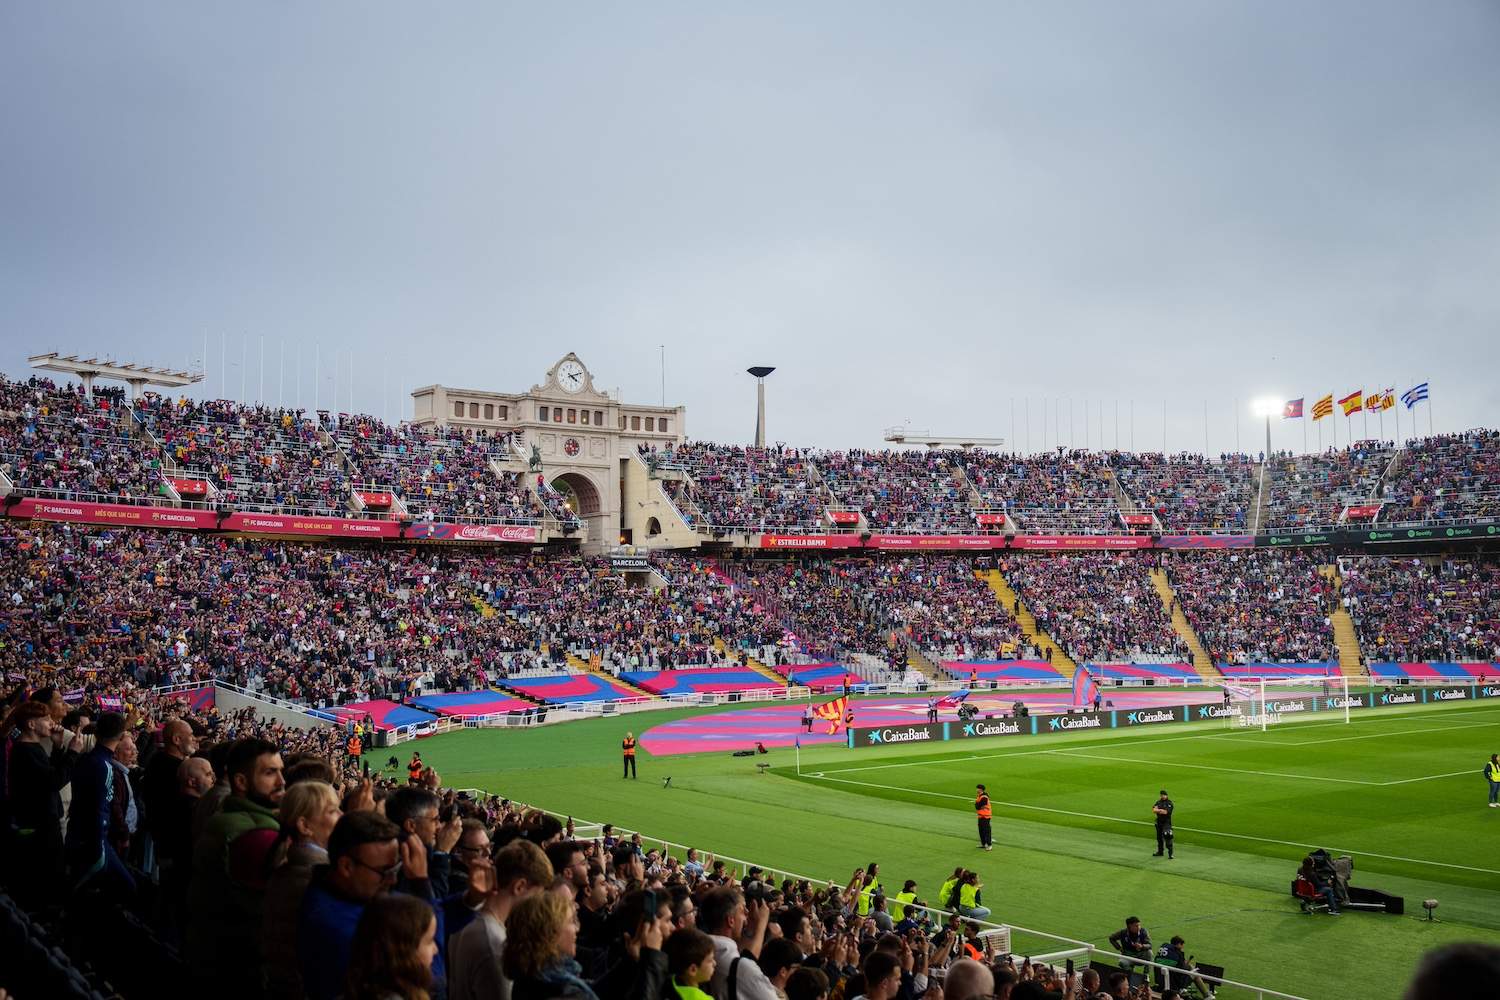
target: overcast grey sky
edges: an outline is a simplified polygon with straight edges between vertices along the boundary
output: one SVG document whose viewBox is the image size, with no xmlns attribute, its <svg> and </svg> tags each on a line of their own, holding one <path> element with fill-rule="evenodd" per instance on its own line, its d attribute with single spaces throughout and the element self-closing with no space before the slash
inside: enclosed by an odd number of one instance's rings
<svg viewBox="0 0 1500 1000">
<path fill-rule="evenodd" d="M 1090 438 L 1122 443 L 1142 449 L 1167 446 L 1197 450 L 1220 450 L 1255 447 L 1265 432 L 1247 413 L 1256 395 L 1314 396 L 1430 380 L 1438 430 L 1500 423 L 1500 5 L 1493 0 L 1119 3 L 753 4 L 75 3 L 0 4 L 0 371 L 24 375 L 26 354 L 56 348 L 166 365 L 198 364 L 209 336 L 207 392 L 239 397 L 246 344 L 248 395 L 260 393 L 259 341 L 266 339 L 266 397 L 312 404 L 314 350 L 323 357 L 321 403 L 331 401 L 330 357 L 355 357 L 353 407 L 392 416 L 418 384 L 524 390 L 569 349 L 628 400 L 656 402 L 664 344 L 668 400 L 685 404 L 693 437 L 744 442 L 753 431 L 752 363 L 780 366 L 768 384 L 771 438 L 828 447 L 877 446 L 885 426 L 1011 439 L 1043 445 L 1042 409 L 1061 412 L 1060 441 L 1084 444 L 1083 401 L 1092 408 Z M 1276 422 L 1276 447 L 1301 443 L 1300 424 Z M 277 375 L 282 344 L 302 377 Z M 349 409 L 347 367 L 341 369 L 338 406 Z"/>
</svg>

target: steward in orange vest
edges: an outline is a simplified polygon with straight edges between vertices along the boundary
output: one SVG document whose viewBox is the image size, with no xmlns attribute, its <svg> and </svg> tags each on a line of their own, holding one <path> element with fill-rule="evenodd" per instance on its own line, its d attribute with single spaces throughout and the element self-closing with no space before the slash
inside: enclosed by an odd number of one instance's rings
<svg viewBox="0 0 1500 1000">
<path fill-rule="evenodd" d="M 984 784 L 977 784 L 976 789 L 975 808 L 977 817 L 980 846 L 986 850 L 992 850 L 992 840 L 991 821 L 992 813 L 990 801 Z"/>
<path fill-rule="evenodd" d="M 635 762 L 636 752 L 636 740 L 631 732 L 628 732 L 622 742 L 622 750 L 623 768 L 622 779 L 627 777 L 632 779 L 636 778 L 636 766 Z"/>
</svg>

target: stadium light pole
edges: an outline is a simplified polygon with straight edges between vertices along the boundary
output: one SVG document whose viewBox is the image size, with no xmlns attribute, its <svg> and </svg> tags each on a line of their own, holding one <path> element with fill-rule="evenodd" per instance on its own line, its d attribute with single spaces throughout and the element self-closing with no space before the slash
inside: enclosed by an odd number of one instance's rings
<svg viewBox="0 0 1500 1000">
<path fill-rule="evenodd" d="M 1271 416 L 1281 413 L 1285 402 L 1279 398 L 1263 397 L 1252 401 L 1251 407 L 1253 413 L 1257 416 L 1264 417 L 1266 433 L 1264 457 L 1263 461 L 1269 462 L 1271 454 Z"/>
<path fill-rule="evenodd" d="M 755 435 L 755 448 L 764 448 L 765 418 L 765 405 L 764 382 L 765 378 L 775 371 L 775 367 L 769 366 L 755 366 L 747 369 L 747 373 L 754 377 L 757 381 L 757 417 Z"/>
</svg>

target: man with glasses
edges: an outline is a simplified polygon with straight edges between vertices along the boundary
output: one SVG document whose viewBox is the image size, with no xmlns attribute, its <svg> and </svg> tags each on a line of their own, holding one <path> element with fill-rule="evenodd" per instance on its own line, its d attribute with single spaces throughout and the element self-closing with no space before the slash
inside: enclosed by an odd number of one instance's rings
<svg viewBox="0 0 1500 1000">
<path fill-rule="evenodd" d="M 460 837 L 451 854 L 452 861 L 449 882 L 450 892 L 465 892 L 469 887 L 471 865 L 489 858 L 492 846 L 488 830 L 482 821 L 472 818 L 463 818 Z"/>
<path fill-rule="evenodd" d="M 327 847 L 329 864 L 316 869 L 303 901 L 297 935 L 298 955 L 304 986 L 309 1000 L 333 1000 L 343 992 L 351 945 L 356 926 L 368 903 L 380 893 L 392 890 L 403 873 L 426 884 L 426 853 L 409 844 L 404 851 L 399 843 L 400 828 L 371 810 L 342 815 L 331 833 Z"/>
<path fill-rule="evenodd" d="M 408 785 L 397 789 L 386 799 L 386 817 L 400 828 L 403 838 L 414 836 L 420 840 L 427 852 L 427 870 L 432 892 L 438 899 L 450 895 L 451 851 L 462 835 L 462 821 L 455 815 L 446 824 L 440 820 L 440 800 L 436 794 L 426 789 Z M 410 891 L 410 885 L 402 884 L 397 887 L 399 891 Z"/>
</svg>

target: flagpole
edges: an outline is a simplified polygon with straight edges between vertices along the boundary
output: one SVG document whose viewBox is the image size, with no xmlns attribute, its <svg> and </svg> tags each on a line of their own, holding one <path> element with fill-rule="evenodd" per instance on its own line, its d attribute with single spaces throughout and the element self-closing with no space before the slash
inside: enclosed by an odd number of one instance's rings
<svg viewBox="0 0 1500 1000">
<path fill-rule="evenodd" d="M 798 777 L 801 774 L 800 767 L 800 739 L 796 741 L 796 773 Z"/>
<path fill-rule="evenodd" d="M 1425 400 L 1429 405 L 1429 436 L 1435 435 L 1434 424 L 1433 408 L 1430 399 L 1430 383 L 1425 392 Z"/>
</svg>

